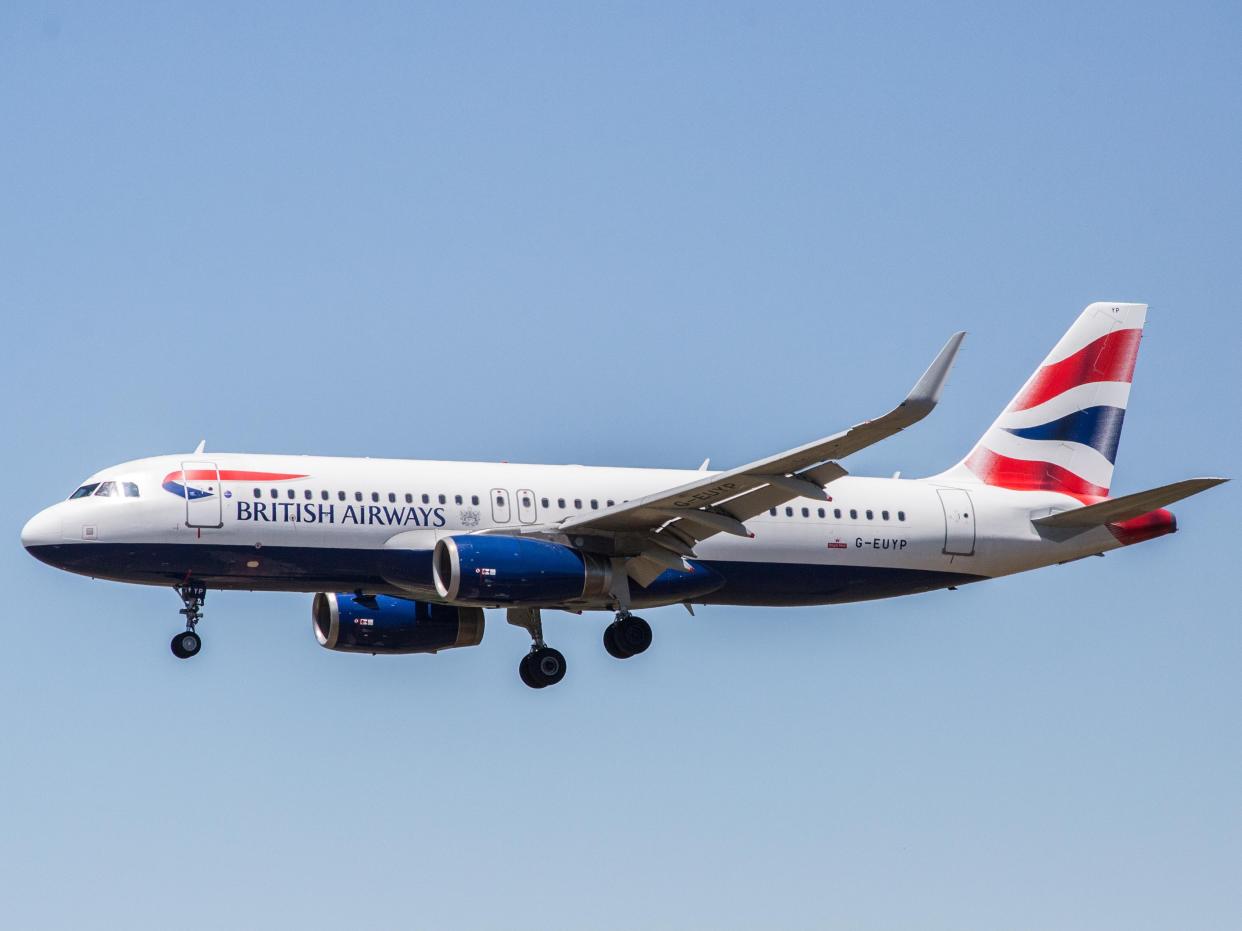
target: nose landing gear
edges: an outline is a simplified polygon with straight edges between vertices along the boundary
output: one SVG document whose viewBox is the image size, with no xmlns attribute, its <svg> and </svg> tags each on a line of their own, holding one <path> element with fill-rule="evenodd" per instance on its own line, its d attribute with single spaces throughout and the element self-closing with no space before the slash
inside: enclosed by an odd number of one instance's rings
<svg viewBox="0 0 1242 931">
<path fill-rule="evenodd" d="M 652 641 L 652 632 L 648 623 L 642 618 L 624 611 L 618 613 L 615 621 L 605 629 L 603 637 L 604 646 L 608 653 L 617 659 L 626 659 L 641 653 L 648 649 Z"/>
<path fill-rule="evenodd" d="M 172 653 L 179 659 L 186 659 L 194 656 L 201 650 L 202 641 L 195 629 L 202 616 L 202 607 L 206 597 L 206 587 L 197 584 L 188 583 L 174 587 L 185 606 L 178 612 L 186 617 L 186 630 L 173 637 L 170 645 Z"/>
</svg>

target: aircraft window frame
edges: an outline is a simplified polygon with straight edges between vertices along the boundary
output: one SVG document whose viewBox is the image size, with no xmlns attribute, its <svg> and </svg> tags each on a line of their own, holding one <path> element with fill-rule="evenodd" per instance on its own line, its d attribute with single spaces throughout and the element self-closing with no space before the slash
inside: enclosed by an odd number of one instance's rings
<svg viewBox="0 0 1242 931">
<path fill-rule="evenodd" d="M 286 497 L 291 500 L 294 500 L 296 497 L 296 491 L 292 488 L 287 489 L 287 493 Z"/>
<path fill-rule="evenodd" d="M 437 495 L 438 504 L 443 505 L 447 504 L 447 499 L 445 494 L 442 493 Z"/>
<path fill-rule="evenodd" d="M 567 507 L 565 498 L 557 498 L 557 507 L 560 509 L 566 509 Z"/>
<path fill-rule="evenodd" d="M 857 509 L 849 509 L 850 520 L 858 520 L 858 513 Z"/>
<path fill-rule="evenodd" d="M 107 497 L 119 497 L 117 483 L 113 480 L 107 480 L 100 483 L 92 496 Z"/>
<path fill-rule="evenodd" d="M 275 487 L 271 487 L 269 490 L 270 494 L 270 498 L 275 499 L 279 497 L 279 490 Z"/>
<path fill-rule="evenodd" d="M 404 500 L 406 504 L 412 504 L 414 499 L 412 493 L 404 493 Z"/>
<path fill-rule="evenodd" d="M 775 517 L 777 516 L 777 508 L 773 507 L 774 508 L 770 508 L 769 512 L 770 516 Z"/>
<path fill-rule="evenodd" d="M 328 490 L 325 489 L 321 491 L 320 496 L 321 500 L 325 501 L 330 500 L 330 494 Z"/>
<path fill-rule="evenodd" d="M 471 495 L 470 501 L 472 506 L 478 506 L 480 502 L 479 495 Z"/>
<path fill-rule="evenodd" d="M 424 505 L 430 504 L 430 495 L 426 493 L 421 495 L 421 500 Z"/>
<path fill-rule="evenodd" d="M 464 499 L 462 495 L 458 494 L 454 496 L 454 501 L 456 505 L 460 506 L 464 504 Z"/>
<path fill-rule="evenodd" d="M 341 490 L 337 493 L 339 501 L 343 502 L 347 500 L 347 493 L 343 490 Z"/>
<path fill-rule="evenodd" d="M 882 520 L 886 521 L 890 521 L 890 512 L 887 510 L 881 510 L 881 516 Z"/>
<path fill-rule="evenodd" d="M 903 522 L 907 519 L 904 511 L 899 510 L 897 513 L 898 520 Z"/>
<path fill-rule="evenodd" d="M 819 519 L 826 519 L 826 510 L 823 508 L 817 508 L 817 515 Z"/>
<path fill-rule="evenodd" d="M 376 491 L 371 491 L 371 499 L 372 503 L 379 503 L 380 499 L 380 494 Z"/>
<path fill-rule="evenodd" d="M 867 521 L 874 520 L 874 511 L 868 508 L 865 512 Z"/>
<path fill-rule="evenodd" d="M 801 507 L 801 514 L 803 518 L 810 518 L 810 511 L 808 507 Z"/>
<path fill-rule="evenodd" d="M 590 499 L 590 508 L 597 511 L 599 507 L 599 503 L 598 499 Z"/>
<path fill-rule="evenodd" d="M 550 504 L 549 499 L 546 497 L 540 498 L 541 506 L 545 509 L 550 509 Z"/>
<path fill-rule="evenodd" d="M 356 502 L 362 502 L 364 497 L 362 491 L 355 491 L 354 498 Z"/>
<path fill-rule="evenodd" d="M 388 499 L 389 503 L 396 503 L 397 499 L 397 495 L 393 492 L 388 492 Z"/>
<path fill-rule="evenodd" d="M 839 508 L 834 508 L 833 511 L 834 519 L 838 519 L 838 520 L 842 518 L 842 510 Z"/>
<path fill-rule="evenodd" d="M 791 506 L 785 506 L 785 517 L 794 517 L 794 511 Z"/>
<path fill-rule="evenodd" d="M 87 483 L 80 486 L 75 490 L 67 500 L 74 500 L 91 496 L 98 487 L 100 483 L 96 482 L 94 483 Z"/>
<path fill-rule="evenodd" d="M 313 490 L 308 488 L 304 490 L 304 499 L 309 501 L 314 499 Z"/>
<path fill-rule="evenodd" d="M 256 486 L 253 490 L 253 498 L 258 499 L 262 497 L 262 489 Z"/>
<path fill-rule="evenodd" d="M 137 498 L 141 497 L 140 489 L 137 483 L 131 481 L 121 482 L 121 483 L 125 498 Z"/>
</svg>

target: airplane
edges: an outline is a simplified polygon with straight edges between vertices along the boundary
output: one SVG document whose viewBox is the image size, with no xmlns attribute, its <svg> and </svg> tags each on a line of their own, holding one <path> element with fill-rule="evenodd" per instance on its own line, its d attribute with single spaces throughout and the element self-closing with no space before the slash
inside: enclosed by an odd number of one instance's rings
<svg viewBox="0 0 1242 931">
<path fill-rule="evenodd" d="M 965 334 L 955 333 L 903 401 L 888 413 L 828 437 L 725 471 L 627 468 L 323 457 L 195 452 L 134 460 L 96 472 L 64 500 L 35 515 L 20 532 L 24 548 L 50 566 L 95 578 L 173 588 L 182 600 L 185 629 L 172 638 L 172 654 L 184 660 L 200 652 L 199 622 L 208 589 L 313 593 L 312 630 L 320 645 L 334 651 L 379 654 L 417 653 L 477 645 L 485 633 L 484 609 L 505 608 L 507 622 L 527 630 L 532 645 L 519 664 L 520 679 L 536 690 L 558 683 L 566 673 L 566 658 L 543 640 L 543 610 L 613 614 L 602 635 L 611 656 L 626 660 L 649 649 L 653 631 L 634 610 L 675 605 L 797 606 L 838 604 L 946 589 L 1095 555 L 1176 532 L 1176 520 L 1165 506 L 1227 481 L 1214 476 L 1110 498 L 1113 469 L 1147 310 L 1145 303 L 1090 303 L 966 456 L 946 471 L 923 479 L 851 477 L 839 461 L 923 420 L 937 404 Z"/>
</svg>

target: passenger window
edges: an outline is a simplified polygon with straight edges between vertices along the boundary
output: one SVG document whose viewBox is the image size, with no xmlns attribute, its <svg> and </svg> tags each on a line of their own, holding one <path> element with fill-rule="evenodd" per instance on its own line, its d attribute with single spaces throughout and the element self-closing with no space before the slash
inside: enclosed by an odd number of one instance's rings
<svg viewBox="0 0 1242 931">
<path fill-rule="evenodd" d="M 422 494 L 421 499 L 423 504 L 430 504 L 430 496 L 427 494 Z"/>
<path fill-rule="evenodd" d="M 471 504 L 475 506 L 479 505 L 479 497 L 476 495 L 471 495 Z"/>
<path fill-rule="evenodd" d="M 355 501 L 360 502 L 363 500 L 363 493 L 357 490 L 354 494 Z"/>
<path fill-rule="evenodd" d="M 563 498 L 557 498 L 557 504 L 558 508 L 562 509 L 566 509 L 566 500 Z"/>
<path fill-rule="evenodd" d="M 888 521 L 890 517 L 889 511 L 885 510 L 881 512 L 881 516 L 883 520 Z"/>
<path fill-rule="evenodd" d="M 496 495 L 496 505 L 502 507 L 504 506 L 505 500 L 503 495 Z"/>
<path fill-rule="evenodd" d="M 262 490 L 257 487 L 253 489 L 253 494 L 254 498 L 260 498 L 262 495 Z"/>
<path fill-rule="evenodd" d="M 125 497 L 129 497 L 136 498 L 140 497 L 139 489 L 136 483 L 130 482 L 124 482 L 123 486 Z"/>
<path fill-rule="evenodd" d="M 277 498 L 279 493 L 277 488 L 273 488 L 269 489 L 269 496 L 273 499 Z"/>
<path fill-rule="evenodd" d="M 590 503 L 591 509 L 598 509 L 599 504 L 597 499 L 591 499 Z"/>
<path fill-rule="evenodd" d="M 460 495 L 456 495 L 454 499 L 455 500 L 455 504 L 459 505 L 463 505 L 463 497 Z"/>
<path fill-rule="evenodd" d="M 437 499 L 439 504 L 444 505 L 447 500 L 445 494 L 439 494 Z"/>
<path fill-rule="evenodd" d="M 906 521 L 906 516 L 904 511 L 898 511 L 897 517 L 899 521 Z"/>
<path fill-rule="evenodd" d="M 404 500 L 406 504 L 412 504 L 413 500 L 413 495 L 410 493 L 405 493 Z"/>
<path fill-rule="evenodd" d="M 307 500 L 313 500 L 313 492 L 309 489 L 304 490 L 304 498 Z"/>
<path fill-rule="evenodd" d="M 817 514 L 820 519 L 824 519 L 826 516 L 826 512 L 824 508 L 818 508 Z"/>
<path fill-rule="evenodd" d="M 550 504 L 548 498 L 545 497 L 541 499 L 541 506 L 545 509 L 549 508 Z"/>
<path fill-rule="evenodd" d="M 858 516 L 858 513 L 856 509 L 850 509 L 849 514 L 851 520 L 856 520 Z"/>
<path fill-rule="evenodd" d="M 322 490 L 320 496 L 321 500 L 328 501 L 330 496 L 328 490 Z"/>
<path fill-rule="evenodd" d="M 96 496 L 107 497 L 117 496 L 117 491 L 115 482 L 111 481 L 107 481 L 100 484 L 95 493 Z"/>
<path fill-rule="evenodd" d="M 371 492 L 371 499 L 373 503 L 378 503 L 380 499 L 380 496 L 378 492 Z"/>
<path fill-rule="evenodd" d="M 574 507 L 577 511 L 582 509 L 582 499 L 574 499 Z"/>
<path fill-rule="evenodd" d="M 287 498 L 291 499 L 295 499 L 295 490 L 291 488 L 287 489 Z"/>
<path fill-rule="evenodd" d="M 771 517 L 772 516 L 774 517 L 777 516 L 777 509 L 775 508 L 771 508 L 769 512 Z"/>
<path fill-rule="evenodd" d="M 874 518 L 873 511 L 869 509 L 866 512 L 866 519 L 871 520 Z"/>
<path fill-rule="evenodd" d="M 842 516 L 842 511 L 838 508 L 833 509 L 834 519 L 840 519 Z"/>
<path fill-rule="evenodd" d="M 347 498 L 346 492 L 342 490 L 338 492 L 338 501 L 345 501 Z"/>
<path fill-rule="evenodd" d="M 98 486 L 98 483 L 92 483 L 80 487 L 71 495 L 69 500 L 77 499 L 89 496 L 93 493 Z"/>
<path fill-rule="evenodd" d="M 809 508 L 803 507 L 801 510 L 802 518 L 809 518 L 810 514 Z"/>
<path fill-rule="evenodd" d="M 606 506 L 609 507 L 613 507 L 615 503 L 613 500 L 610 499 L 606 501 Z"/>
<path fill-rule="evenodd" d="M 794 512 L 792 507 L 785 507 L 785 513 L 787 517 L 792 517 Z"/>
</svg>

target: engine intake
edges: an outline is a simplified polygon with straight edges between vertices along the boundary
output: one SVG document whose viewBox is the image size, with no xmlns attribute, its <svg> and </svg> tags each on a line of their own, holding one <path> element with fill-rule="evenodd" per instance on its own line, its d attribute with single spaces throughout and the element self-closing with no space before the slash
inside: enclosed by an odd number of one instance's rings
<svg viewBox="0 0 1242 931">
<path fill-rule="evenodd" d="M 557 543 L 513 536 L 464 535 L 442 538 L 437 542 L 433 557 L 433 578 L 437 593 L 448 601 L 486 605 L 556 605 L 576 601 L 597 602 L 606 600 L 611 586 L 611 568 L 606 560 Z"/>
<path fill-rule="evenodd" d="M 361 596 L 351 594 L 317 593 L 312 604 L 313 629 L 320 644 L 330 650 L 346 652 L 398 654 L 430 652 L 480 644 L 484 632 L 484 614 L 481 608 L 461 607 L 428 603 L 383 595 Z"/>
</svg>

